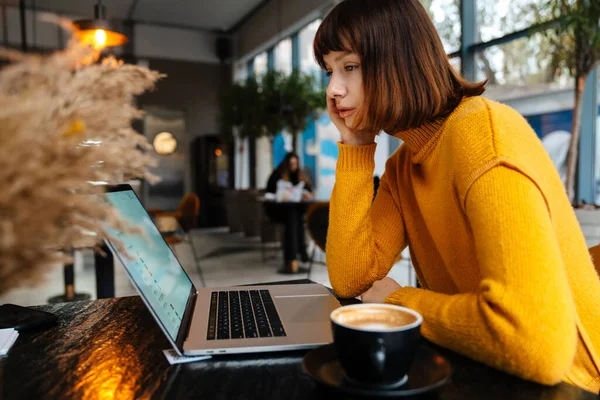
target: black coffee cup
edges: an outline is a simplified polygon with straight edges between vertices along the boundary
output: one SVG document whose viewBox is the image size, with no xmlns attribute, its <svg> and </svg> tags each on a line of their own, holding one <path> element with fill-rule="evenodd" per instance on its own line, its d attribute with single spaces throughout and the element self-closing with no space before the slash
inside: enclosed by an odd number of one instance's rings
<svg viewBox="0 0 600 400">
<path fill-rule="evenodd" d="M 412 362 L 420 340 L 420 326 L 423 319 L 421 315 L 415 311 L 404 307 L 385 304 L 358 304 L 338 308 L 331 313 L 330 317 L 332 324 L 334 343 L 338 358 L 345 373 L 345 377 L 350 383 L 380 388 L 384 389 L 398 387 L 405 383 L 407 379 L 407 373 Z"/>
</svg>

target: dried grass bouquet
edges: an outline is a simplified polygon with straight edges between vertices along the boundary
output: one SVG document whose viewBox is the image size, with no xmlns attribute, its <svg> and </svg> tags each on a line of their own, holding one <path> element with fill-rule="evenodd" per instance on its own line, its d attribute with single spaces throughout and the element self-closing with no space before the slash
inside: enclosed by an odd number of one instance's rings
<svg viewBox="0 0 600 400">
<path fill-rule="evenodd" d="M 28 55 L 8 50 L 0 50 L 0 56 L 10 60 L 11 64 L 0 70 L 0 294 L 15 286 L 39 282 L 50 264 L 66 261 L 68 257 L 62 251 L 96 243 L 107 236 L 103 223 L 122 230 L 130 229 L 119 221 L 116 211 L 95 194 L 103 192 L 102 187 L 89 183 L 99 181 L 116 183 L 139 177 L 153 180 L 146 168 L 155 164 L 150 145 L 145 137 L 132 129 L 131 122 L 142 114 L 133 104 L 134 97 L 152 88 L 161 75 L 144 67 L 125 64 L 111 57 L 99 62 L 99 53 L 72 40 L 66 50 L 46 56 Z"/>
</svg>

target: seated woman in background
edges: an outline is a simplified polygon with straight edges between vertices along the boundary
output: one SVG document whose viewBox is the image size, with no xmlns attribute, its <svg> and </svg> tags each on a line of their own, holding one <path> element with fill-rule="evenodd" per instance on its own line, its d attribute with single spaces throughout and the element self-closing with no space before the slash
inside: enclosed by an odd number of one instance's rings
<svg viewBox="0 0 600 400">
<path fill-rule="evenodd" d="M 388 303 L 410 307 L 423 315 L 421 334 L 432 342 L 519 377 L 548 385 L 564 381 L 597 393 L 600 387 L 600 280 L 589 255 L 586 243 L 561 179 L 539 139 L 523 117 L 509 107 L 482 97 L 486 82 L 470 83 L 458 75 L 450 64 L 434 25 L 419 0 L 346 0 L 339 3 L 321 23 L 314 41 L 315 58 L 328 75 L 327 100 L 329 116 L 341 133 L 335 185 L 331 199 L 326 253 L 329 276 L 333 289 L 341 297 L 361 296 L 363 302 Z M 388 160 L 373 203 L 374 138 L 381 131 L 399 137 L 405 143 Z M 421 288 L 405 287 L 386 277 L 397 256 L 408 245 Z"/>
<path fill-rule="evenodd" d="M 294 185 L 304 181 L 304 190 L 303 199 L 306 200 L 312 199 L 312 186 L 309 179 L 303 173 L 301 169 L 298 156 L 291 152 L 286 155 L 284 159 L 273 172 L 269 178 L 267 183 L 266 192 L 275 194 L 277 190 L 277 181 L 282 180 L 288 182 Z M 284 260 L 288 262 L 294 261 L 297 254 L 300 254 L 300 259 L 304 262 L 308 262 L 308 257 L 306 249 L 304 226 L 304 212 L 298 214 L 299 221 L 294 221 L 293 225 L 298 230 L 294 236 L 298 238 L 295 244 L 296 248 L 293 251 L 292 260 Z M 268 216 L 273 220 L 286 225 L 288 216 L 284 207 L 280 207 L 275 203 L 265 203 L 265 210 Z M 305 206 L 301 209 L 305 212 Z"/>
</svg>

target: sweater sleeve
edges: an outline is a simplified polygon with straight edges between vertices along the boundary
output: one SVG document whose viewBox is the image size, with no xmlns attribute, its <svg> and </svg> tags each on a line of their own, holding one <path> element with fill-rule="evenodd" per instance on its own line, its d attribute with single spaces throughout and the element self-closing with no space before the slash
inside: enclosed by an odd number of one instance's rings
<svg viewBox="0 0 600 400">
<path fill-rule="evenodd" d="M 577 344 L 577 335 L 575 311 L 558 243 L 544 197 L 534 182 L 519 171 L 498 165 L 485 173 L 471 185 L 466 198 L 466 214 L 472 230 L 482 278 L 477 292 L 449 295 L 412 288 L 402 288 L 388 297 L 385 302 L 403 305 L 416 310 L 423 315 L 422 335 L 433 342 L 491 366 L 526 379 L 545 384 L 559 384 L 571 367 Z"/>
<path fill-rule="evenodd" d="M 373 180 L 375 144 L 362 146 L 348 146 L 340 143 L 335 185 L 330 202 L 330 213 L 326 252 L 329 276 L 334 292 L 341 297 L 355 297 L 366 291 L 374 281 L 379 280 L 386 276 L 399 253 L 405 246 L 405 230 L 401 211 L 390 190 L 390 183 L 396 180 L 393 165 L 388 161 L 377 195 L 373 202 Z"/>
</svg>

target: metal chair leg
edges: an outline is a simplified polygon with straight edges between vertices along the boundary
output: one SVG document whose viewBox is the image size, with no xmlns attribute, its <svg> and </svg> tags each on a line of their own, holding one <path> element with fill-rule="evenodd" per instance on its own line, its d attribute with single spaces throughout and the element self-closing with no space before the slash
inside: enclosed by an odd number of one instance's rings
<svg viewBox="0 0 600 400">
<path fill-rule="evenodd" d="M 196 251 L 191 235 L 187 232 L 186 236 L 192 250 L 195 263 L 196 267 L 201 283 L 203 287 L 206 287 L 206 283 L 203 274 Z"/>
</svg>

